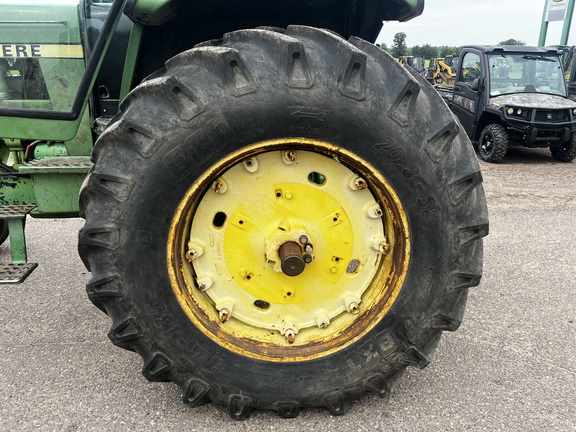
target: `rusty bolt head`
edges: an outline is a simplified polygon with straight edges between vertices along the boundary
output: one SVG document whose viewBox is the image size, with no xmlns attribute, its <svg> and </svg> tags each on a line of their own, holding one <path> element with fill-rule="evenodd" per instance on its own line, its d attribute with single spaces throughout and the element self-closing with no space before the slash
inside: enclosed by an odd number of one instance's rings
<svg viewBox="0 0 576 432">
<path fill-rule="evenodd" d="M 290 163 L 294 162 L 296 158 L 296 152 L 293 150 L 288 150 L 283 153 L 283 155 L 285 160 Z"/>
<path fill-rule="evenodd" d="M 197 252 L 193 249 L 189 249 L 185 254 L 186 259 L 190 262 L 192 262 L 197 256 Z"/>
<path fill-rule="evenodd" d="M 285 334 L 285 338 L 286 342 L 291 344 L 294 343 L 295 339 L 295 334 L 294 330 L 290 329 L 288 329 Z"/>
<path fill-rule="evenodd" d="M 359 177 L 355 179 L 354 183 L 355 187 L 359 190 L 363 190 L 368 188 L 368 185 L 365 179 Z"/>
<path fill-rule="evenodd" d="M 218 180 L 214 182 L 214 190 L 216 193 L 220 193 L 223 187 L 223 184 L 221 180 Z"/>
<path fill-rule="evenodd" d="M 348 306 L 348 310 L 351 314 L 356 315 L 358 315 L 360 311 L 359 305 L 355 302 L 351 302 Z"/>
<path fill-rule="evenodd" d="M 228 321 L 230 317 L 230 313 L 228 309 L 226 308 L 222 308 L 219 312 L 219 318 L 221 323 L 224 323 Z"/>
<path fill-rule="evenodd" d="M 379 250 L 381 254 L 387 254 L 389 250 L 389 244 L 385 241 L 381 241 L 379 245 Z"/>
</svg>

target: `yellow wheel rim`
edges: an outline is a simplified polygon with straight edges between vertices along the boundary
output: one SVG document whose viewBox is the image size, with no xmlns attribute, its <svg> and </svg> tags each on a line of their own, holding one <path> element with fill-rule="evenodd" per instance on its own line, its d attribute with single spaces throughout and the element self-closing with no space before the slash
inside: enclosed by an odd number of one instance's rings
<svg viewBox="0 0 576 432">
<path fill-rule="evenodd" d="M 408 224 L 401 202 L 384 177 L 367 162 L 350 152 L 325 142 L 298 138 L 260 142 L 229 155 L 208 170 L 189 190 L 177 210 L 170 229 L 168 244 L 168 266 L 172 287 L 184 312 L 201 331 L 217 343 L 239 354 L 268 361 L 299 361 L 322 357 L 342 349 L 360 338 L 376 325 L 389 310 L 401 290 L 409 262 L 410 244 Z"/>
</svg>

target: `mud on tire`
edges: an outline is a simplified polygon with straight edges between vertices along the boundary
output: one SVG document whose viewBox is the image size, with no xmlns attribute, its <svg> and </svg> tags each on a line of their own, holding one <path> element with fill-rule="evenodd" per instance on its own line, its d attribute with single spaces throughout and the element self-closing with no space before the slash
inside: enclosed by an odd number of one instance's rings
<svg viewBox="0 0 576 432">
<path fill-rule="evenodd" d="M 482 270 L 482 237 L 488 233 L 487 211 L 478 163 L 469 140 L 434 89 L 423 78 L 414 77 L 378 47 L 353 37 L 348 43 L 330 32 L 294 25 L 285 31 L 249 30 L 226 34 L 223 40 L 200 46 L 168 60 L 165 71 L 137 87 L 124 101 L 121 112 L 97 142 L 93 154 L 94 168 L 81 190 L 81 214 L 87 221 L 79 235 L 79 251 L 92 276 L 87 288 L 89 298 L 113 319 L 109 335 L 114 344 L 137 352 L 143 359 L 143 375 L 150 380 L 170 380 L 181 386 L 184 402 L 194 407 L 210 400 L 227 408 L 233 418 L 244 419 L 255 409 L 274 410 L 284 417 L 294 417 L 304 407 L 326 407 L 333 415 L 346 413 L 355 397 L 370 391 L 385 398 L 407 366 L 426 367 L 443 331 L 456 331 L 462 320 L 468 288 L 478 285 Z M 251 254 L 263 263 L 253 271 L 251 283 L 265 276 L 293 286 L 311 303 L 291 303 L 292 291 L 280 291 L 277 302 L 264 300 L 255 305 L 302 315 L 293 329 L 283 328 L 262 311 L 262 327 L 247 321 L 261 312 L 251 310 L 242 298 L 251 269 L 235 268 L 237 250 Z M 263 247 L 286 238 L 278 230 L 311 232 L 315 257 L 298 276 L 288 276 L 273 268 L 276 249 Z M 299 190 L 337 204 L 335 212 L 297 211 L 289 207 L 293 191 L 296 203 Z M 333 296 L 340 297 L 347 307 L 322 313 L 324 301 L 309 293 L 329 287 L 334 274 Z M 341 257 L 329 251 L 347 247 L 325 234 L 324 223 L 348 230 L 351 254 Z M 260 233 L 260 221 L 277 211 L 287 215 L 272 232 Z M 252 222 L 254 242 L 228 242 L 234 225 L 239 235 Z M 217 204 L 203 216 L 205 202 L 222 193 L 230 194 L 221 211 Z M 361 291 L 349 295 L 343 281 L 365 276 Z M 269 181 L 280 206 L 269 205 L 262 184 Z M 229 283 L 234 286 L 223 301 L 217 290 Z M 201 268 L 201 255 L 213 257 L 216 264 Z M 357 193 L 369 207 L 352 205 Z M 318 325 L 307 325 L 307 307 Z M 238 312 L 242 307 L 250 311 L 248 319 Z M 206 222 L 204 229 L 195 228 L 196 221 Z M 319 201 L 306 198 L 312 209 Z M 286 177 L 285 169 L 299 174 Z M 251 176 L 245 185 L 241 176 Z"/>
</svg>

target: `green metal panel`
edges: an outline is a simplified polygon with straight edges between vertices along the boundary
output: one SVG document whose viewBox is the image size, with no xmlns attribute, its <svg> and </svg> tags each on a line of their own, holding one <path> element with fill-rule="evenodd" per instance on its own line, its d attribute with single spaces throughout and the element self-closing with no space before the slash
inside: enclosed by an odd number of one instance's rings
<svg viewBox="0 0 576 432">
<path fill-rule="evenodd" d="M 26 204 L 36 203 L 32 181 L 30 177 L 16 176 L 12 177 L 0 176 L 0 187 L 1 191 L 0 196 L 0 206 Z"/>
<path fill-rule="evenodd" d="M 125 62 L 123 72 L 120 95 L 120 100 L 123 100 L 132 88 L 133 80 L 135 73 L 141 44 L 142 40 L 143 26 L 138 24 L 133 24 L 129 42 L 127 49 Z"/>
<path fill-rule="evenodd" d="M 87 156 L 91 155 L 93 147 L 93 141 L 92 130 L 90 126 L 90 117 L 87 109 L 81 119 L 81 121 L 78 128 L 77 133 L 73 139 L 65 142 L 68 153 L 71 156 Z"/>
<path fill-rule="evenodd" d="M 58 66 L 44 58 L 38 61 L 43 61 L 42 74 L 46 73 L 56 84 L 48 89 L 51 101 L 51 107 L 54 111 L 54 116 L 48 111 L 40 111 L 31 115 L 16 113 L 0 115 L 0 133 L 2 137 L 33 140 L 70 141 L 75 137 L 82 120 L 90 92 L 94 84 L 104 56 L 126 0 L 115 0 L 111 10 L 116 11 L 103 27 L 108 28 L 102 47 L 104 51 L 89 64 L 90 73 L 83 78 L 86 93 L 78 94 L 79 73 L 83 60 L 78 58 L 78 52 L 74 51 Z M 6 27 L 19 28 L 14 20 L 32 21 L 31 16 L 39 21 L 39 28 L 36 37 L 46 31 L 46 37 L 41 41 L 45 44 L 55 44 L 68 45 L 81 44 L 80 32 L 77 22 L 78 13 L 76 5 L 63 2 L 51 2 L 38 7 L 38 3 L 22 1 L 23 7 L 14 8 L 14 3 L 9 5 L 0 1 L 0 23 L 5 27 L 0 27 L 0 38 L 4 37 Z M 70 154 L 87 154 L 87 149 L 91 144 L 91 140 L 84 140 L 82 145 L 77 146 L 80 150 L 70 151 Z M 4 44 L 10 47 L 10 55 L 15 51 L 16 37 L 24 37 L 22 30 Z M 27 107 L 29 103 L 35 107 L 47 108 L 47 102 L 26 102 L 15 105 Z M 57 30 L 61 25 L 56 21 L 68 23 L 70 28 Z M 32 44 L 31 39 L 25 39 L 21 45 Z M 76 97 L 74 102 L 75 112 L 73 112 L 71 101 Z M 11 8 L 21 12 L 8 13 Z M 13 107 L 13 102 L 8 102 L 5 106 Z M 25 24 L 30 30 L 30 21 Z M 52 57 L 63 57 L 62 53 Z M 86 129 L 82 135 L 88 137 Z M 43 25 L 49 20 L 50 24 Z M 67 93 L 62 99 L 63 92 Z M 0 109 L 3 104 L 0 100 Z"/>
<path fill-rule="evenodd" d="M 0 130 L 3 137 L 27 139 L 32 140 L 37 139 L 59 141 L 68 141 L 75 137 L 81 120 L 81 117 L 74 120 L 62 120 L 6 117 L 0 116 Z"/>
<path fill-rule="evenodd" d="M 45 43 L 81 44 L 78 19 L 78 6 L 69 2 L 48 2 L 39 7 L 38 3 L 23 0 L 16 6 L 12 3 L 6 3 L 0 0 L 0 20 L 1 44 Z"/>
<path fill-rule="evenodd" d="M 36 200 L 37 208 L 32 215 L 36 217 L 69 217 L 78 215 L 78 197 L 80 188 L 92 165 L 89 156 L 83 157 L 55 157 L 39 159 L 21 167 L 19 172 L 31 175 Z"/>
<path fill-rule="evenodd" d="M 26 89 L 41 85 L 45 83 L 51 103 L 50 109 L 58 111 L 70 111 L 84 70 L 84 53 L 81 40 L 77 5 L 69 3 L 59 4 L 50 4 L 43 7 L 27 4 L 17 5 L 3 5 L 0 0 L 0 59 L 5 75 L 4 80 L 15 81 L 23 90 L 23 96 L 11 99 L 34 100 L 34 96 L 28 97 Z M 39 71 L 29 72 L 38 64 Z M 39 96 L 35 99 L 46 99 Z M 0 100 L 0 106 L 5 104 Z"/>
</svg>

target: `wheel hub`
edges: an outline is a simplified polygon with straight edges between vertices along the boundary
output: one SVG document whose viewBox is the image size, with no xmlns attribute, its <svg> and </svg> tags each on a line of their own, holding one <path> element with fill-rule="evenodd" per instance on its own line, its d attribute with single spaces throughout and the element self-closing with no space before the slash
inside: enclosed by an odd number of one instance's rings
<svg viewBox="0 0 576 432">
<path fill-rule="evenodd" d="M 310 347 L 340 337 L 359 319 L 367 319 L 388 309 L 387 300 L 395 296 L 392 256 L 398 239 L 392 226 L 403 219 L 403 213 L 393 214 L 395 203 L 389 209 L 381 198 L 374 195 L 368 181 L 337 158 L 294 148 L 289 150 L 266 151 L 251 155 L 219 172 L 205 192 L 185 201 L 189 213 L 180 235 L 182 264 L 175 266 L 183 276 L 176 292 L 190 318 L 208 329 L 217 321 L 219 326 L 210 332 L 231 334 L 229 347 L 235 350 L 247 340 L 264 347 L 266 355 L 288 346 Z M 407 249 L 399 248 L 403 255 Z"/>
<path fill-rule="evenodd" d="M 298 276 L 303 272 L 306 264 L 304 260 L 302 250 L 297 242 L 288 241 L 280 246 L 278 253 L 280 259 L 282 272 L 288 276 Z"/>
</svg>

